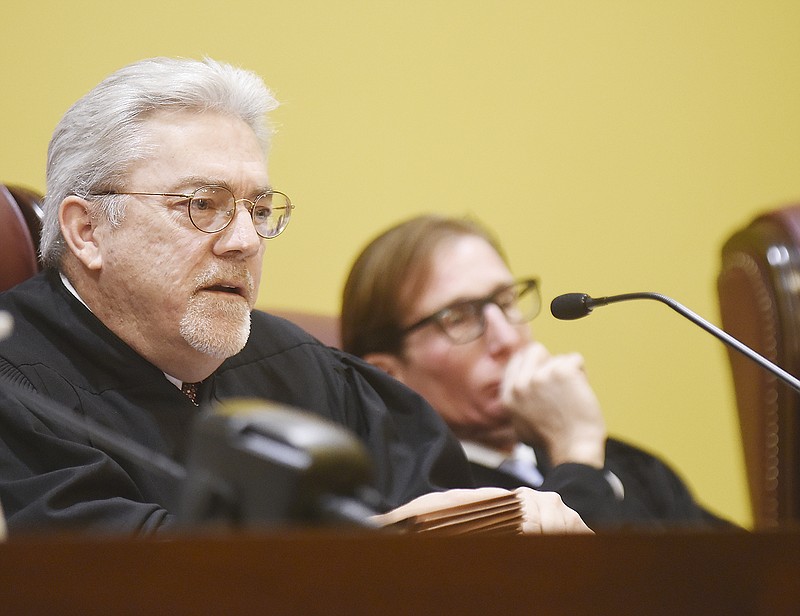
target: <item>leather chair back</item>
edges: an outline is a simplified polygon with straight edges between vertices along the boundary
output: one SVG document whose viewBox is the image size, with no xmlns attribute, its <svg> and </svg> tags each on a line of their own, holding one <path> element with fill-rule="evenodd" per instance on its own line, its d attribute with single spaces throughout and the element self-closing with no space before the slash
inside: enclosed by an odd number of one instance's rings
<svg viewBox="0 0 800 616">
<path fill-rule="evenodd" d="M 800 205 L 792 205 L 764 213 L 731 235 L 722 248 L 721 268 L 716 282 L 723 329 L 793 375 L 800 375 Z M 755 528 L 761 529 L 796 524 L 800 517 L 800 395 L 749 359 L 734 351 L 728 350 L 735 392 Z"/>
<path fill-rule="evenodd" d="M 38 257 L 39 238 L 41 231 L 41 195 L 31 190 L 17 186 L 0 184 L 0 292 L 15 285 L 38 272 L 41 268 Z"/>
<path fill-rule="evenodd" d="M 326 345 L 338 348 L 341 348 L 340 343 L 339 318 L 335 316 L 309 312 L 284 310 L 274 310 L 267 308 L 267 312 L 291 321 L 310 333 Z"/>
</svg>

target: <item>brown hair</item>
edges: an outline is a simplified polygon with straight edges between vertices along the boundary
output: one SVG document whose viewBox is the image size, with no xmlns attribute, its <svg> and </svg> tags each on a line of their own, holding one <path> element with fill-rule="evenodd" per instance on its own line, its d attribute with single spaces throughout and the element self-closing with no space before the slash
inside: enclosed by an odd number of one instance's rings
<svg viewBox="0 0 800 616">
<path fill-rule="evenodd" d="M 399 355 L 402 349 L 402 326 L 413 300 L 422 291 L 428 280 L 434 251 L 445 241 L 458 237 L 474 235 L 484 239 L 506 260 L 501 248 L 488 229 L 476 221 L 464 218 L 452 218 L 433 215 L 423 215 L 402 222 L 390 228 L 371 241 L 355 260 L 343 289 L 340 324 L 342 347 L 345 351 L 362 357 L 371 352 L 384 352 Z"/>
</svg>

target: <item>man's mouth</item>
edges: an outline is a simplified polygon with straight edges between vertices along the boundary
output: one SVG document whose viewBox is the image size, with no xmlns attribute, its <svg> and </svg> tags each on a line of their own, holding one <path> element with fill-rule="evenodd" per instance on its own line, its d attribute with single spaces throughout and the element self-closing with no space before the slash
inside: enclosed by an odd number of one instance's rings
<svg viewBox="0 0 800 616">
<path fill-rule="evenodd" d="M 236 270 L 224 267 L 211 268 L 197 277 L 197 292 L 206 292 L 214 294 L 218 297 L 225 295 L 232 297 L 240 297 L 250 304 L 254 293 L 254 285 L 250 273 L 244 270 Z"/>
<path fill-rule="evenodd" d="M 245 298 L 245 291 L 243 287 L 232 284 L 220 283 L 204 287 L 200 290 L 205 291 L 235 295 Z"/>
</svg>

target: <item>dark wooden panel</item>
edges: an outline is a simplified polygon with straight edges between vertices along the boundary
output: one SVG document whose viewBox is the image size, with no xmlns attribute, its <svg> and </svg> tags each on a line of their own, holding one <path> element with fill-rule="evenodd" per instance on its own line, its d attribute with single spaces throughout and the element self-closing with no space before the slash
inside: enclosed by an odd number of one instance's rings
<svg viewBox="0 0 800 616">
<path fill-rule="evenodd" d="M 287 533 L 280 534 L 190 537 L 161 540 L 18 539 L 0 546 L 0 608 L 4 614 L 457 614 L 757 614 L 772 615 L 800 613 L 800 534 L 792 532 L 758 533 L 621 533 L 586 536 L 424 538 L 377 534 Z"/>
</svg>

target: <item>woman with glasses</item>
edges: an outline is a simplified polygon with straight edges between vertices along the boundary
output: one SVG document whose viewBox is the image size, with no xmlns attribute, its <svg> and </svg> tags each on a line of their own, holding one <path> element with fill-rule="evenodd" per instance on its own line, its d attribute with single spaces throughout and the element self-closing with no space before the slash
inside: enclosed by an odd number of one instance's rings
<svg viewBox="0 0 800 616">
<path fill-rule="evenodd" d="M 344 288 L 342 300 L 341 336 L 344 349 L 379 367 L 427 398 L 462 442 L 478 484 L 511 488 L 523 485 L 556 492 L 594 528 L 635 525 L 675 526 L 727 524 L 697 504 L 680 478 L 655 456 L 607 436 L 602 410 L 586 375 L 580 354 L 551 355 L 543 345 L 531 337 L 529 322 L 539 313 L 541 302 L 537 279 L 515 279 L 500 246 L 488 230 L 475 221 L 423 215 L 398 224 L 375 238 L 356 259 Z"/>
</svg>

